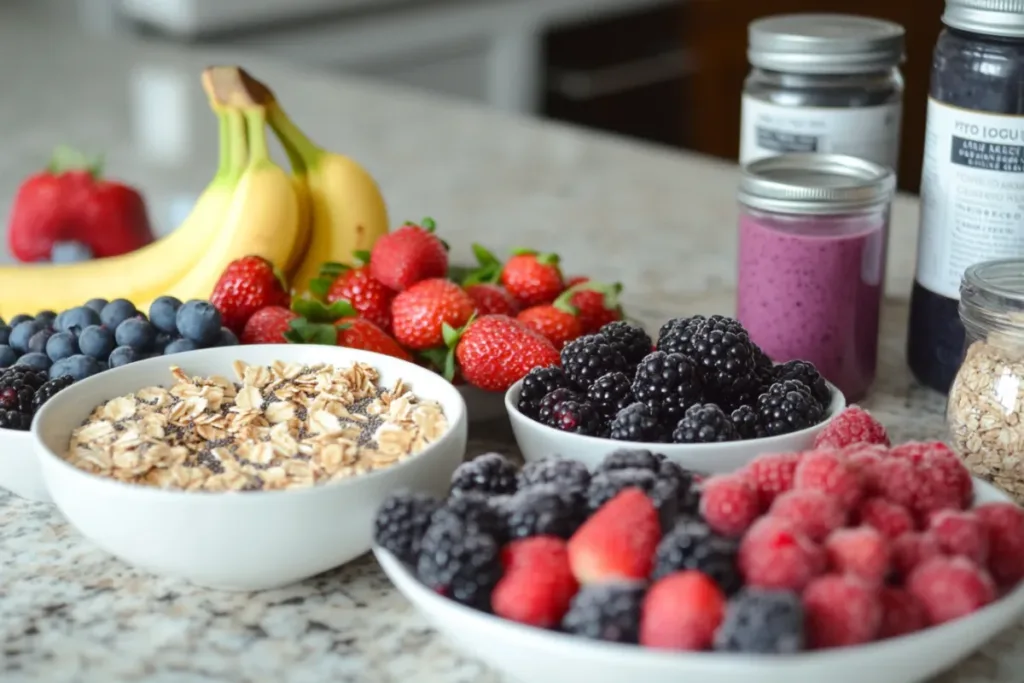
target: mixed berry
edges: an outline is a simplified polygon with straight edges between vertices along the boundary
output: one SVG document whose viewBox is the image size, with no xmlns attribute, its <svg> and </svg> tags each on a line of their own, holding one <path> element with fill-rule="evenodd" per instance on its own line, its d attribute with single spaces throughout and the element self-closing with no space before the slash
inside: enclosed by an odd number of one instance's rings
<svg viewBox="0 0 1024 683">
<path fill-rule="evenodd" d="M 775 366 L 736 320 L 717 315 L 674 319 L 662 326 L 656 342 L 641 328 L 623 320 L 609 322 L 596 331 L 564 344 L 558 363 L 532 369 L 524 378 L 517 408 L 525 415 L 555 429 L 616 440 L 649 443 L 715 443 L 786 434 L 816 425 L 828 417 L 831 401 L 829 386 L 811 363 L 797 360 Z"/>
<path fill-rule="evenodd" d="M 499 454 L 485 454 L 457 468 L 446 500 L 409 492 L 394 493 L 377 512 L 374 541 L 401 561 L 430 589 L 463 604 L 516 622 L 588 638 L 671 650 L 779 654 L 855 645 L 905 635 L 967 615 L 989 604 L 1024 578 L 1024 510 L 1008 502 L 972 506 L 972 481 L 966 469 L 944 444 L 933 442 L 890 446 L 884 428 L 866 412 L 853 406 L 824 429 L 812 451 L 759 456 L 739 472 L 703 479 L 651 450 L 619 450 L 609 455 L 592 473 L 582 463 L 554 458 L 528 464 L 520 470 Z"/>
<path fill-rule="evenodd" d="M 67 375 L 50 379 L 46 372 L 38 371 L 22 365 L 0 369 L 0 429 L 8 429 L 27 431 L 37 410 L 56 393 L 73 383 L 73 379 Z"/>
</svg>

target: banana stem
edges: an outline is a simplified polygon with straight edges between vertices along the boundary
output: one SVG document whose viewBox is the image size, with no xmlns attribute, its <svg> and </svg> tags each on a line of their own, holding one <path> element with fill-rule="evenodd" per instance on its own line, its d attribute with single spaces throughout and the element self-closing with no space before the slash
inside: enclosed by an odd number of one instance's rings
<svg viewBox="0 0 1024 683">
<path fill-rule="evenodd" d="M 307 170 L 317 165 L 318 161 L 324 154 L 323 150 L 314 143 L 294 124 L 276 102 L 271 102 L 267 108 L 267 120 L 285 148 L 291 160 L 292 154 L 296 155 Z"/>
<path fill-rule="evenodd" d="M 250 164 L 257 164 L 270 161 L 270 155 L 267 146 L 266 129 L 266 114 L 262 107 L 246 108 L 244 114 L 249 143 Z"/>
<path fill-rule="evenodd" d="M 230 160 L 230 176 L 235 179 L 241 176 L 247 165 L 249 157 L 249 144 L 246 129 L 246 122 L 242 112 L 236 109 L 227 109 L 225 115 L 228 121 L 228 149 L 227 153 Z"/>
</svg>

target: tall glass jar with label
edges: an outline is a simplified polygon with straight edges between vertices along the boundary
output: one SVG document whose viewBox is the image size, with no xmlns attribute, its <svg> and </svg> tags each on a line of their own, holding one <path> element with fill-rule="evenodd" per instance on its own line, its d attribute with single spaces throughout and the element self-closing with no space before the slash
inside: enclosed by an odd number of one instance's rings
<svg viewBox="0 0 1024 683">
<path fill-rule="evenodd" d="M 792 152 L 846 154 L 896 169 L 898 161 L 904 85 L 899 67 L 904 57 L 904 28 L 897 24 L 873 18 L 838 14 L 796 14 L 767 17 L 750 23 L 748 57 L 752 69 L 746 81 L 742 99 L 740 161 L 742 165 L 766 157 Z"/>
<path fill-rule="evenodd" d="M 908 361 L 913 374 L 924 384 L 942 392 L 948 391 L 962 358 L 965 332 L 958 313 L 961 279 L 967 267 L 983 261 L 1024 256 L 1024 0 L 947 0 L 942 20 L 945 26 L 934 51 L 921 186 L 921 210 L 916 273 L 912 292 L 908 336 Z"/>
</svg>

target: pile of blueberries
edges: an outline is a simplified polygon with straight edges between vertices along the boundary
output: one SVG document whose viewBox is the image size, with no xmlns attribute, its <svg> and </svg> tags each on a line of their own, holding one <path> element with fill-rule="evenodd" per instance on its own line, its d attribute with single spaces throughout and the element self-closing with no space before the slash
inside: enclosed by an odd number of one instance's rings
<svg viewBox="0 0 1024 683">
<path fill-rule="evenodd" d="M 153 301 L 147 314 L 136 309 L 133 303 L 124 299 L 94 299 L 81 306 L 59 312 L 43 311 L 33 316 L 23 314 L 15 316 L 6 325 L 0 319 L 0 368 L 19 366 L 46 373 L 52 378 L 70 376 L 75 382 L 110 368 L 119 367 L 141 359 L 211 347 L 237 345 L 239 339 L 228 329 L 223 327 L 219 311 L 208 301 L 194 300 L 183 302 L 166 295 Z"/>
</svg>

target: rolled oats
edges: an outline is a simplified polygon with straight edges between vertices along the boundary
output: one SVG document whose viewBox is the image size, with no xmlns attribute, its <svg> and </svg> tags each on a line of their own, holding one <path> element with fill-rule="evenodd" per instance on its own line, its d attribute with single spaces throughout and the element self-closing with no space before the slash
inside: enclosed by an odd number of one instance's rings
<svg viewBox="0 0 1024 683">
<path fill-rule="evenodd" d="M 309 486 L 386 468 L 415 455 L 442 436 L 449 426 L 440 404 L 417 397 L 401 380 L 387 388 L 379 386 L 377 369 L 359 362 L 347 367 L 277 363 L 270 366 L 250 366 L 237 360 L 233 366 L 238 382 L 222 377 L 191 377 L 179 367 L 171 367 L 171 387 L 148 387 L 97 406 L 86 421 L 72 433 L 65 460 L 85 471 L 126 482 L 170 489 L 217 491 L 270 490 Z"/>
</svg>

